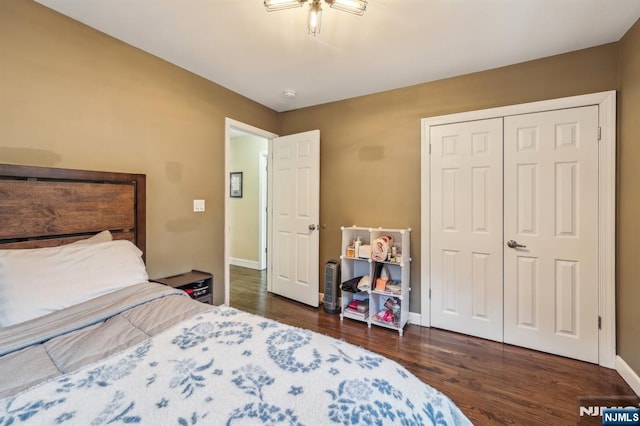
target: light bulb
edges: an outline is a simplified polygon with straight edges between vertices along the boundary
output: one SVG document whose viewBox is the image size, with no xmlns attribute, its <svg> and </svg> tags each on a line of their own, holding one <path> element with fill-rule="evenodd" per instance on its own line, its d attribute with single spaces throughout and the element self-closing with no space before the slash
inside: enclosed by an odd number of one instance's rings
<svg viewBox="0 0 640 426">
<path fill-rule="evenodd" d="M 321 5 L 319 0 L 315 0 L 310 5 L 308 23 L 308 29 L 309 33 L 314 35 L 320 32 L 321 23 L 322 11 Z"/>
</svg>

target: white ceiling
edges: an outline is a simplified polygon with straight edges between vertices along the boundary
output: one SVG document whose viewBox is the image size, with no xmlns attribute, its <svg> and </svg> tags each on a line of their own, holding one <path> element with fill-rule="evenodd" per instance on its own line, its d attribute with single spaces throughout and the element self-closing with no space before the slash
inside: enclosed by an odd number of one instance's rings
<svg viewBox="0 0 640 426">
<path fill-rule="evenodd" d="M 285 111 L 397 88 L 493 68 L 585 48 L 619 40 L 640 16 L 640 0 L 370 0 L 364 16 L 357 16 L 324 7 L 321 32 L 316 37 L 306 34 L 307 7 L 267 13 L 261 0 L 37 0 L 38 2 L 136 47 L 164 59 L 277 111 Z M 283 97 L 284 90 L 295 90 L 297 95 L 293 100 Z"/>
</svg>

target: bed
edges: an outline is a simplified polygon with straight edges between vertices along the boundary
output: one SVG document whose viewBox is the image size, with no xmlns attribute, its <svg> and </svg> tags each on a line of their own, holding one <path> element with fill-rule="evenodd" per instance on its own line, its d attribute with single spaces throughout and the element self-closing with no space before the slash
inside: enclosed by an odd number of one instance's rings
<svg viewBox="0 0 640 426">
<path fill-rule="evenodd" d="M 74 425 L 129 424 L 159 425 L 276 424 L 302 425 L 347 424 L 465 425 L 471 423 L 447 396 L 423 383 L 396 362 L 345 342 L 228 307 L 208 305 L 192 300 L 186 293 L 149 281 L 144 264 L 145 236 L 145 175 L 96 172 L 0 164 L 0 387 L 0 424 L 65 424 Z"/>
</svg>

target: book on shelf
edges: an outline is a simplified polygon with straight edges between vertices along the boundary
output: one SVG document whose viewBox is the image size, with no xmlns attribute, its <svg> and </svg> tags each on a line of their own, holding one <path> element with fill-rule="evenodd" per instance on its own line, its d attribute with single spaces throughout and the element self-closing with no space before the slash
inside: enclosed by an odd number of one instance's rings
<svg viewBox="0 0 640 426">
<path fill-rule="evenodd" d="M 344 312 L 348 314 L 349 317 L 355 318 L 364 319 L 368 318 L 369 311 L 367 310 L 362 312 L 355 309 L 349 308 L 345 308 Z"/>
</svg>

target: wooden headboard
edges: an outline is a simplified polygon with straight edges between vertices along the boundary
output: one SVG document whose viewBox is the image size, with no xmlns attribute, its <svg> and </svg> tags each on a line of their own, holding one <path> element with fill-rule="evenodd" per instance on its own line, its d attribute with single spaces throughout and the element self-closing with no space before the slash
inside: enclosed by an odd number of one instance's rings
<svg viewBox="0 0 640 426">
<path fill-rule="evenodd" d="M 115 239 L 127 239 L 136 244 L 142 251 L 146 253 L 146 175 L 134 174 L 0 164 L 0 248 L 34 248 L 55 246 L 82 239 L 104 230 L 111 231 Z"/>
</svg>

